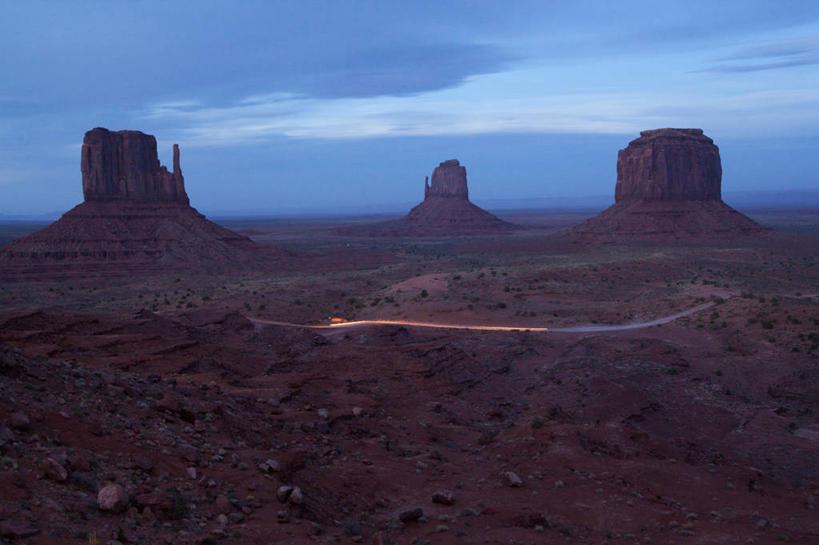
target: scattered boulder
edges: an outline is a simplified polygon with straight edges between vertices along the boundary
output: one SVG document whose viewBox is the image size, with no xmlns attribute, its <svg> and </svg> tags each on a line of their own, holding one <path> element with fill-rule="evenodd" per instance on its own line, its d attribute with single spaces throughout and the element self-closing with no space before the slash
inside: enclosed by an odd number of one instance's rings
<svg viewBox="0 0 819 545">
<path fill-rule="evenodd" d="M 504 472 L 504 477 L 507 483 L 507 485 L 513 488 L 522 487 L 523 483 L 522 479 L 514 472 L 510 471 Z"/>
<path fill-rule="evenodd" d="M 232 511 L 232 506 L 230 502 L 227 497 L 222 495 L 218 496 L 214 502 L 214 511 L 219 514 L 224 514 L 226 515 Z"/>
<path fill-rule="evenodd" d="M 28 416 L 25 412 L 21 411 L 16 411 L 11 417 L 9 423 L 12 428 L 23 431 L 29 429 L 30 425 L 30 420 Z"/>
<path fill-rule="evenodd" d="M 434 492 L 432 498 L 433 503 L 436 503 L 444 505 L 453 505 L 455 502 L 455 498 L 452 492 L 448 490 L 439 490 Z"/>
<path fill-rule="evenodd" d="M 398 515 L 399 520 L 404 523 L 415 522 L 422 518 L 424 516 L 424 512 L 422 508 L 417 507 L 401 511 Z"/>
<path fill-rule="evenodd" d="M 275 459 L 269 459 L 259 465 L 259 468 L 262 472 L 267 473 L 274 473 L 280 471 L 280 465 Z"/>
<path fill-rule="evenodd" d="M 293 504 L 298 505 L 303 504 L 304 500 L 304 495 L 300 487 L 294 486 L 290 494 L 288 501 Z"/>
<path fill-rule="evenodd" d="M 99 491 L 97 501 L 101 511 L 116 513 L 122 513 L 127 507 L 129 500 L 128 496 L 124 489 L 120 485 L 112 484 L 108 484 Z"/>
<path fill-rule="evenodd" d="M 282 485 L 277 489 L 276 494 L 278 501 L 282 503 L 286 503 L 290 497 L 291 493 L 292 493 L 294 488 L 291 486 L 286 485 Z"/>
<path fill-rule="evenodd" d="M 62 465 L 53 458 L 48 458 L 44 460 L 42 467 L 44 473 L 47 478 L 60 483 L 65 482 L 68 478 L 68 472 Z"/>
</svg>

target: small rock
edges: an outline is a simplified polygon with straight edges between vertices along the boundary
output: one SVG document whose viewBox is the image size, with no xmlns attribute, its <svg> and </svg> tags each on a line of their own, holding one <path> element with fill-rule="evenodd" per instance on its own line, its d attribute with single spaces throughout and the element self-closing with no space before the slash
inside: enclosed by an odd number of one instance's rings
<svg viewBox="0 0 819 545">
<path fill-rule="evenodd" d="M 280 469 L 280 465 L 275 459 L 269 459 L 258 466 L 263 472 L 270 473 L 278 472 Z"/>
<path fill-rule="evenodd" d="M 508 486 L 515 488 L 523 486 L 523 482 L 517 474 L 511 471 L 509 471 L 504 473 L 504 476 L 507 482 Z"/>
<path fill-rule="evenodd" d="M 0 536 L 12 539 L 17 539 L 30 537 L 39 534 L 41 530 L 30 523 L 26 521 L 16 521 L 4 520 L 0 522 Z"/>
<path fill-rule="evenodd" d="M 326 409 L 322 408 L 318 410 L 318 414 L 321 418 L 326 420 L 327 419 L 329 418 L 329 411 Z"/>
<path fill-rule="evenodd" d="M 153 511 L 150 507 L 146 506 L 142 511 L 140 515 L 142 522 L 146 524 L 151 525 L 157 520 L 157 518 Z"/>
<path fill-rule="evenodd" d="M 218 496 L 214 502 L 214 510 L 216 513 L 225 514 L 232 512 L 232 506 L 230 502 L 227 497 L 223 496 Z"/>
<path fill-rule="evenodd" d="M 43 471 L 48 478 L 57 482 L 64 482 L 68 479 L 68 474 L 66 470 L 62 465 L 52 458 L 47 458 L 43 464 Z"/>
<path fill-rule="evenodd" d="M 360 407 L 354 407 L 352 410 L 352 414 L 356 417 L 360 417 L 363 413 L 363 409 Z"/>
<path fill-rule="evenodd" d="M 149 472 L 153 470 L 154 465 L 152 460 L 146 456 L 138 454 L 134 456 L 134 461 L 135 465 L 144 471 Z"/>
<path fill-rule="evenodd" d="M 281 510 L 277 512 L 277 519 L 279 523 L 285 523 L 289 522 L 290 518 L 289 513 L 287 510 Z"/>
<path fill-rule="evenodd" d="M 448 490 L 438 490 L 433 494 L 432 499 L 433 503 L 436 503 L 444 505 L 452 505 L 456 502 L 452 492 Z"/>
<path fill-rule="evenodd" d="M 276 492 L 276 496 L 279 502 L 283 503 L 287 502 L 290 496 L 293 491 L 293 487 L 291 486 L 283 485 L 278 488 Z"/>
<path fill-rule="evenodd" d="M 403 511 L 399 513 L 398 517 L 400 521 L 405 523 L 418 521 L 420 519 L 424 516 L 424 512 L 422 508 L 416 507 L 417 508 L 408 509 Z"/>
<path fill-rule="evenodd" d="M 764 528 L 768 525 L 768 521 L 766 519 L 762 518 L 760 518 L 756 523 L 757 528 L 763 529 Z"/>
<path fill-rule="evenodd" d="M 301 505 L 304 500 L 304 496 L 302 490 L 297 486 L 293 488 L 289 497 L 289 502 L 297 505 Z"/>
<path fill-rule="evenodd" d="M 246 518 L 244 514 L 237 512 L 233 512 L 228 515 L 229 520 L 233 523 L 237 524 L 243 522 Z"/>
<path fill-rule="evenodd" d="M 216 523 L 223 527 L 227 525 L 228 523 L 228 518 L 223 512 L 216 517 Z"/>
<path fill-rule="evenodd" d="M 566 485 L 565 484 L 562 480 L 558 480 L 554 482 L 554 487 L 557 488 L 562 488 Z"/>
<path fill-rule="evenodd" d="M 19 411 L 14 413 L 11 417 L 9 422 L 12 428 L 20 430 L 27 430 L 30 425 L 30 420 L 27 414 L 21 411 Z"/>
<path fill-rule="evenodd" d="M 99 509 L 106 512 L 119 513 L 125 510 L 128 504 L 128 496 L 123 488 L 119 485 L 113 484 L 109 484 L 102 488 L 98 494 L 98 501 Z"/>
<path fill-rule="evenodd" d="M 187 467 L 186 472 L 187 476 L 191 479 L 197 479 L 198 476 L 197 471 L 195 467 Z"/>
</svg>

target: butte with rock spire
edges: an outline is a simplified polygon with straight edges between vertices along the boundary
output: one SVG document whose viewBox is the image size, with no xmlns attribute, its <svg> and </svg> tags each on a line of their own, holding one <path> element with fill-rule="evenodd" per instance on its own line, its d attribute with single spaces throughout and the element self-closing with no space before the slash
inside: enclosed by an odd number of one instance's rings
<svg viewBox="0 0 819 545">
<path fill-rule="evenodd" d="M 0 275 L 4 277 L 85 274 L 97 272 L 130 274 L 145 271 L 187 268 L 202 270 L 252 264 L 272 257 L 275 252 L 210 221 L 190 206 L 180 165 L 179 145 L 173 147 L 173 171 L 169 172 L 158 160 L 156 137 L 138 131 L 126 130 L 114 132 L 103 128 L 96 128 L 85 133 L 81 154 L 82 187 L 84 202 L 67 212 L 57 221 L 41 230 L 14 241 L 0 251 Z"/>
<path fill-rule="evenodd" d="M 425 180 L 424 200 L 416 206 L 402 219 L 347 228 L 340 230 L 343 234 L 363 236 L 433 236 L 437 237 L 507 233 L 519 228 L 515 225 L 504 221 L 475 205 L 469 201 L 466 170 L 457 159 L 450 159 L 439 164 L 433 171 L 431 181 L 428 176 Z"/>
</svg>

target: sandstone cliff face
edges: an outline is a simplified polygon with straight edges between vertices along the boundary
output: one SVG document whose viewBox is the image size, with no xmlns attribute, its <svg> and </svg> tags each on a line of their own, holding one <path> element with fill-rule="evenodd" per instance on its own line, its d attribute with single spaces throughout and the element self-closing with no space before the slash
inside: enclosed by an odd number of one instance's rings
<svg viewBox="0 0 819 545">
<path fill-rule="evenodd" d="M 86 202 L 102 202 L 123 200 L 137 202 L 164 202 L 188 205 L 189 200 L 184 187 L 184 181 L 179 163 L 179 148 L 174 144 L 173 172 L 169 172 L 158 160 L 156 138 L 138 131 L 123 131 L 113 132 L 103 128 L 95 128 L 85 134 L 82 149 L 81 164 L 83 193 Z"/>
<path fill-rule="evenodd" d="M 452 159 L 440 163 L 439 166 L 434 169 L 431 184 L 425 181 L 425 199 L 431 197 L 437 197 L 456 198 L 464 200 L 468 200 L 468 191 L 466 177 L 466 168 L 460 165 L 458 159 Z"/>
<path fill-rule="evenodd" d="M 654 130 L 642 131 L 640 138 L 631 141 L 626 149 L 618 151 L 617 178 L 615 193 L 615 202 L 682 200 L 711 201 L 721 201 L 721 165 L 718 147 L 699 129 L 681 129 L 666 128 Z"/>
</svg>

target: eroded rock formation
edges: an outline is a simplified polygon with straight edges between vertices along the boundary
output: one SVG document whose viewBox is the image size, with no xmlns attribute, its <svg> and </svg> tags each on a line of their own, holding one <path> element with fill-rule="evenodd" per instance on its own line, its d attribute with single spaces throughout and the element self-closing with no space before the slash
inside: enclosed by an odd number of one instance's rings
<svg viewBox="0 0 819 545">
<path fill-rule="evenodd" d="M 468 200 L 468 191 L 466 170 L 456 158 L 442 162 L 434 169 L 431 182 L 428 176 L 424 184 L 424 200 L 410 211 L 406 217 L 397 220 L 353 227 L 339 230 L 343 234 L 362 236 L 450 236 L 492 234 L 513 231 L 519 227 L 502 220 L 475 205 Z"/>
<path fill-rule="evenodd" d="M 721 163 L 718 146 L 699 129 L 664 128 L 640 132 L 641 136 L 618 153 L 615 204 L 597 215 L 572 229 L 570 235 L 591 242 L 613 242 L 633 240 L 672 240 L 729 238 L 761 233 L 764 228 L 727 205 L 721 199 Z"/>
<path fill-rule="evenodd" d="M 457 199 L 468 200 L 468 192 L 465 166 L 461 166 L 457 159 L 451 159 L 441 163 L 434 169 L 431 184 L 425 182 L 425 199 L 432 197 L 457 198 Z"/>
<path fill-rule="evenodd" d="M 158 160 L 156 138 L 138 131 L 125 130 L 113 132 L 103 128 L 96 128 L 86 133 L 83 142 L 81 159 L 82 185 L 85 202 L 123 200 L 153 202 L 174 202 L 188 205 L 189 200 L 184 188 L 184 181 L 180 166 L 178 145 L 174 144 L 173 172 L 169 172 Z"/>
<path fill-rule="evenodd" d="M 721 201 L 721 179 L 722 173 L 719 150 L 711 138 L 704 135 L 702 129 L 680 129 L 666 128 L 662 129 L 642 131 L 640 138 L 631 141 L 627 148 L 619 151 L 617 163 L 617 179 L 615 191 L 615 202 L 640 200 L 645 201 L 678 200 Z"/>
<path fill-rule="evenodd" d="M 102 272 L 106 274 L 130 274 L 176 268 L 188 268 L 195 270 L 221 269 L 240 266 L 247 267 L 275 258 L 276 253 L 210 221 L 189 205 L 179 160 L 179 147 L 174 145 L 173 172 L 159 164 L 155 137 L 138 131 L 109 131 L 101 127 L 86 132 L 82 148 L 81 165 L 84 202 L 66 213 L 56 222 L 39 231 L 17 240 L 0 250 L 0 276 L 7 278 L 84 274 Z"/>
</svg>

